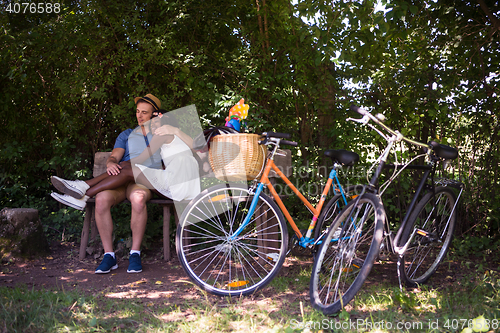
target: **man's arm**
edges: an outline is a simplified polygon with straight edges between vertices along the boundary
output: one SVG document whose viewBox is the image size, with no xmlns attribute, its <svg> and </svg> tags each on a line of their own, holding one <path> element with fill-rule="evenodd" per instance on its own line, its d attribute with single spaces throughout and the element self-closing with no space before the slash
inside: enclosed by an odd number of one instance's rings
<svg viewBox="0 0 500 333">
<path fill-rule="evenodd" d="M 111 153 L 111 154 L 106 163 L 107 173 L 110 175 L 117 175 L 120 173 L 120 169 L 123 168 L 118 164 L 121 160 L 125 153 L 125 149 L 121 148 L 114 148 Z"/>
<path fill-rule="evenodd" d="M 164 143 L 170 143 L 173 137 L 172 135 L 164 135 L 162 136 L 154 136 L 151 140 L 150 144 L 139 156 L 132 158 L 131 157 L 131 161 L 132 165 L 139 164 L 143 164 L 143 162 L 150 158 L 154 153 L 159 150 Z"/>
</svg>

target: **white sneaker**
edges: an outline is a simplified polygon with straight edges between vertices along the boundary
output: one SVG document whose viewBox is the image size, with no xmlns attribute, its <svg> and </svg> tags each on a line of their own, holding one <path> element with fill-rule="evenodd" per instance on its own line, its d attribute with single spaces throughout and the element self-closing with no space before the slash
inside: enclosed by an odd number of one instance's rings
<svg viewBox="0 0 500 333">
<path fill-rule="evenodd" d="M 55 188 L 61 192 L 69 195 L 77 199 L 81 199 L 85 194 L 90 187 L 88 184 L 83 181 L 79 180 L 73 181 L 66 180 L 56 176 L 52 176 L 51 181 Z"/>
<path fill-rule="evenodd" d="M 76 199 L 73 197 L 65 194 L 63 195 L 58 193 L 52 192 L 51 195 L 53 198 L 59 202 L 76 209 L 80 210 L 84 210 L 86 206 L 86 201 L 87 201 L 89 197 L 88 196 L 84 196 L 84 197 L 80 199 Z"/>
</svg>

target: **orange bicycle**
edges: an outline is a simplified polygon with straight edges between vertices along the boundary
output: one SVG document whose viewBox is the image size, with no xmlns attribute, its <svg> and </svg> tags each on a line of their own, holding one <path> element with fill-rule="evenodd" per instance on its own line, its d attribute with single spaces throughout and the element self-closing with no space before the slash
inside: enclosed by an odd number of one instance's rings
<svg viewBox="0 0 500 333">
<path fill-rule="evenodd" d="M 228 183 L 214 186 L 205 190 L 190 202 L 180 218 L 176 236 L 176 248 L 178 257 L 186 273 L 198 286 L 211 293 L 222 296 L 235 296 L 251 294 L 268 284 L 278 273 L 286 257 L 289 237 L 285 217 L 294 231 L 297 240 L 296 245 L 305 248 L 313 248 L 319 244 L 329 225 L 347 202 L 347 193 L 353 192 L 356 188 L 342 189 L 337 176 L 337 168 L 343 165 L 352 165 L 360 159 L 356 153 L 343 150 L 326 150 L 324 154 L 332 159 L 333 167 L 318 203 L 315 208 L 279 169 L 273 161 L 280 145 L 298 146 L 296 142 L 284 140 L 290 138 L 288 134 L 268 132 L 262 134 L 259 144 L 270 147 L 269 156 L 259 179 L 254 181 L 250 187 Z M 308 231 L 304 234 L 300 231 L 268 177 L 272 169 L 300 199 L 313 215 Z M 335 195 L 323 206 L 334 181 L 337 187 Z M 274 200 L 262 192 L 267 187 Z"/>
</svg>

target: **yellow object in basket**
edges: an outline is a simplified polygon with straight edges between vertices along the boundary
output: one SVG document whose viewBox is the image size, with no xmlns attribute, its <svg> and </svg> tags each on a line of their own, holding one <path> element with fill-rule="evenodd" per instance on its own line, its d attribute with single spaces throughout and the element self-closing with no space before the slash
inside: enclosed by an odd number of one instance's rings
<svg viewBox="0 0 500 333">
<path fill-rule="evenodd" d="M 236 115 L 241 120 L 246 119 L 248 115 L 249 106 L 248 104 L 244 104 L 244 99 L 241 99 L 238 103 L 231 108 L 229 112 L 229 118 L 230 120 L 231 116 Z"/>
</svg>

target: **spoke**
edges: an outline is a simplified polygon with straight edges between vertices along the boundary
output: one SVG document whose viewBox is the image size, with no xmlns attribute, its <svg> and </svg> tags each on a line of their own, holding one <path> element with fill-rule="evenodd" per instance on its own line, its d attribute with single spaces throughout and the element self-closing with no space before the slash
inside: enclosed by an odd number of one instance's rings
<svg viewBox="0 0 500 333">
<path fill-rule="evenodd" d="M 215 255 L 212 260 L 208 263 L 200 274 L 198 274 L 198 276 L 202 276 L 205 272 L 218 256 L 219 255 Z M 215 253 L 216 251 L 213 251 L 202 257 L 206 257 L 204 261 L 197 265 L 199 266 L 196 267 L 200 267 L 209 257 L 208 256 L 214 253 Z M 219 260 L 216 266 L 219 266 L 219 262 L 223 259 L 219 257 Z M 211 271 L 207 280 L 208 280 L 212 275 Z M 218 251 L 216 252 L 218 253 L 223 253 L 223 251 Z M 196 259 L 195 261 L 191 261 L 190 263 L 197 261 Z"/>
<path fill-rule="evenodd" d="M 244 261 L 247 262 L 257 276 L 261 279 L 262 279 L 262 277 L 259 273 L 249 261 L 246 256 L 243 255 Z M 249 279 L 251 279 L 254 284 L 255 284 L 255 280 L 251 277 L 250 271 L 247 270 Z M 245 276 L 245 265 L 240 265 L 242 266 L 241 269 L 244 276 Z M 237 246 L 235 250 L 240 256 L 241 254 L 241 253 Z M 259 264 L 258 260 L 254 260 L 254 261 L 264 269 L 264 267 Z"/>
<path fill-rule="evenodd" d="M 183 249 L 191 250 L 190 249 L 200 245 L 201 244 L 208 244 L 206 245 L 213 243 L 217 241 L 220 241 L 220 239 L 215 240 L 207 241 L 203 242 L 194 244 L 183 245 Z M 211 248 L 214 248 L 218 246 L 216 245 L 200 249 L 193 252 L 192 251 L 188 251 L 188 253 L 186 253 L 186 257 L 194 255 L 196 253 L 205 251 Z M 182 239 L 188 240 L 192 239 L 196 239 L 198 238 L 189 237 L 185 237 Z"/>
<path fill-rule="evenodd" d="M 410 278 L 414 278 L 415 275 L 425 259 L 430 251 L 432 250 L 432 247 L 429 247 L 427 252 L 422 256 L 420 256 L 420 253 L 424 252 L 424 251 L 427 247 L 424 248 L 419 246 L 416 250 L 416 252 L 407 270 L 410 274 L 411 271 Z M 413 265 L 416 258 L 419 261 L 415 264 L 416 268 L 412 270 Z"/>
<path fill-rule="evenodd" d="M 206 259 L 199 263 L 198 263 L 197 267 L 201 266 L 201 265 L 207 258 L 209 256 L 217 252 L 218 253 L 223 252 L 219 249 L 222 248 L 220 245 L 216 245 L 218 246 L 213 246 L 209 248 L 201 249 L 197 251 L 189 253 L 189 256 L 192 256 L 198 253 L 203 253 L 213 249 L 213 251 L 211 251 L 196 258 L 193 258 L 193 259 L 188 262 L 190 263 L 195 263 L 199 261 L 199 260 Z"/>
<path fill-rule="evenodd" d="M 196 228 L 201 230 L 202 231 L 197 231 L 190 229 L 187 230 L 187 232 L 192 233 L 198 234 L 206 237 L 202 237 L 204 238 L 211 238 L 208 236 L 213 236 L 212 238 L 220 239 L 223 238 L 227 238 L 227 235 L 221 236 L 218 235 L 212 232 L 207 229 L 200 226 L 201 225 L 196 225 Z M 205 232 L 206 233 L 201 233 L 201 232 Z M 191 226 L 193 226 L 192 224 Z M 186 230 L 185 228 L 184 230 Z"/>
</svg>

